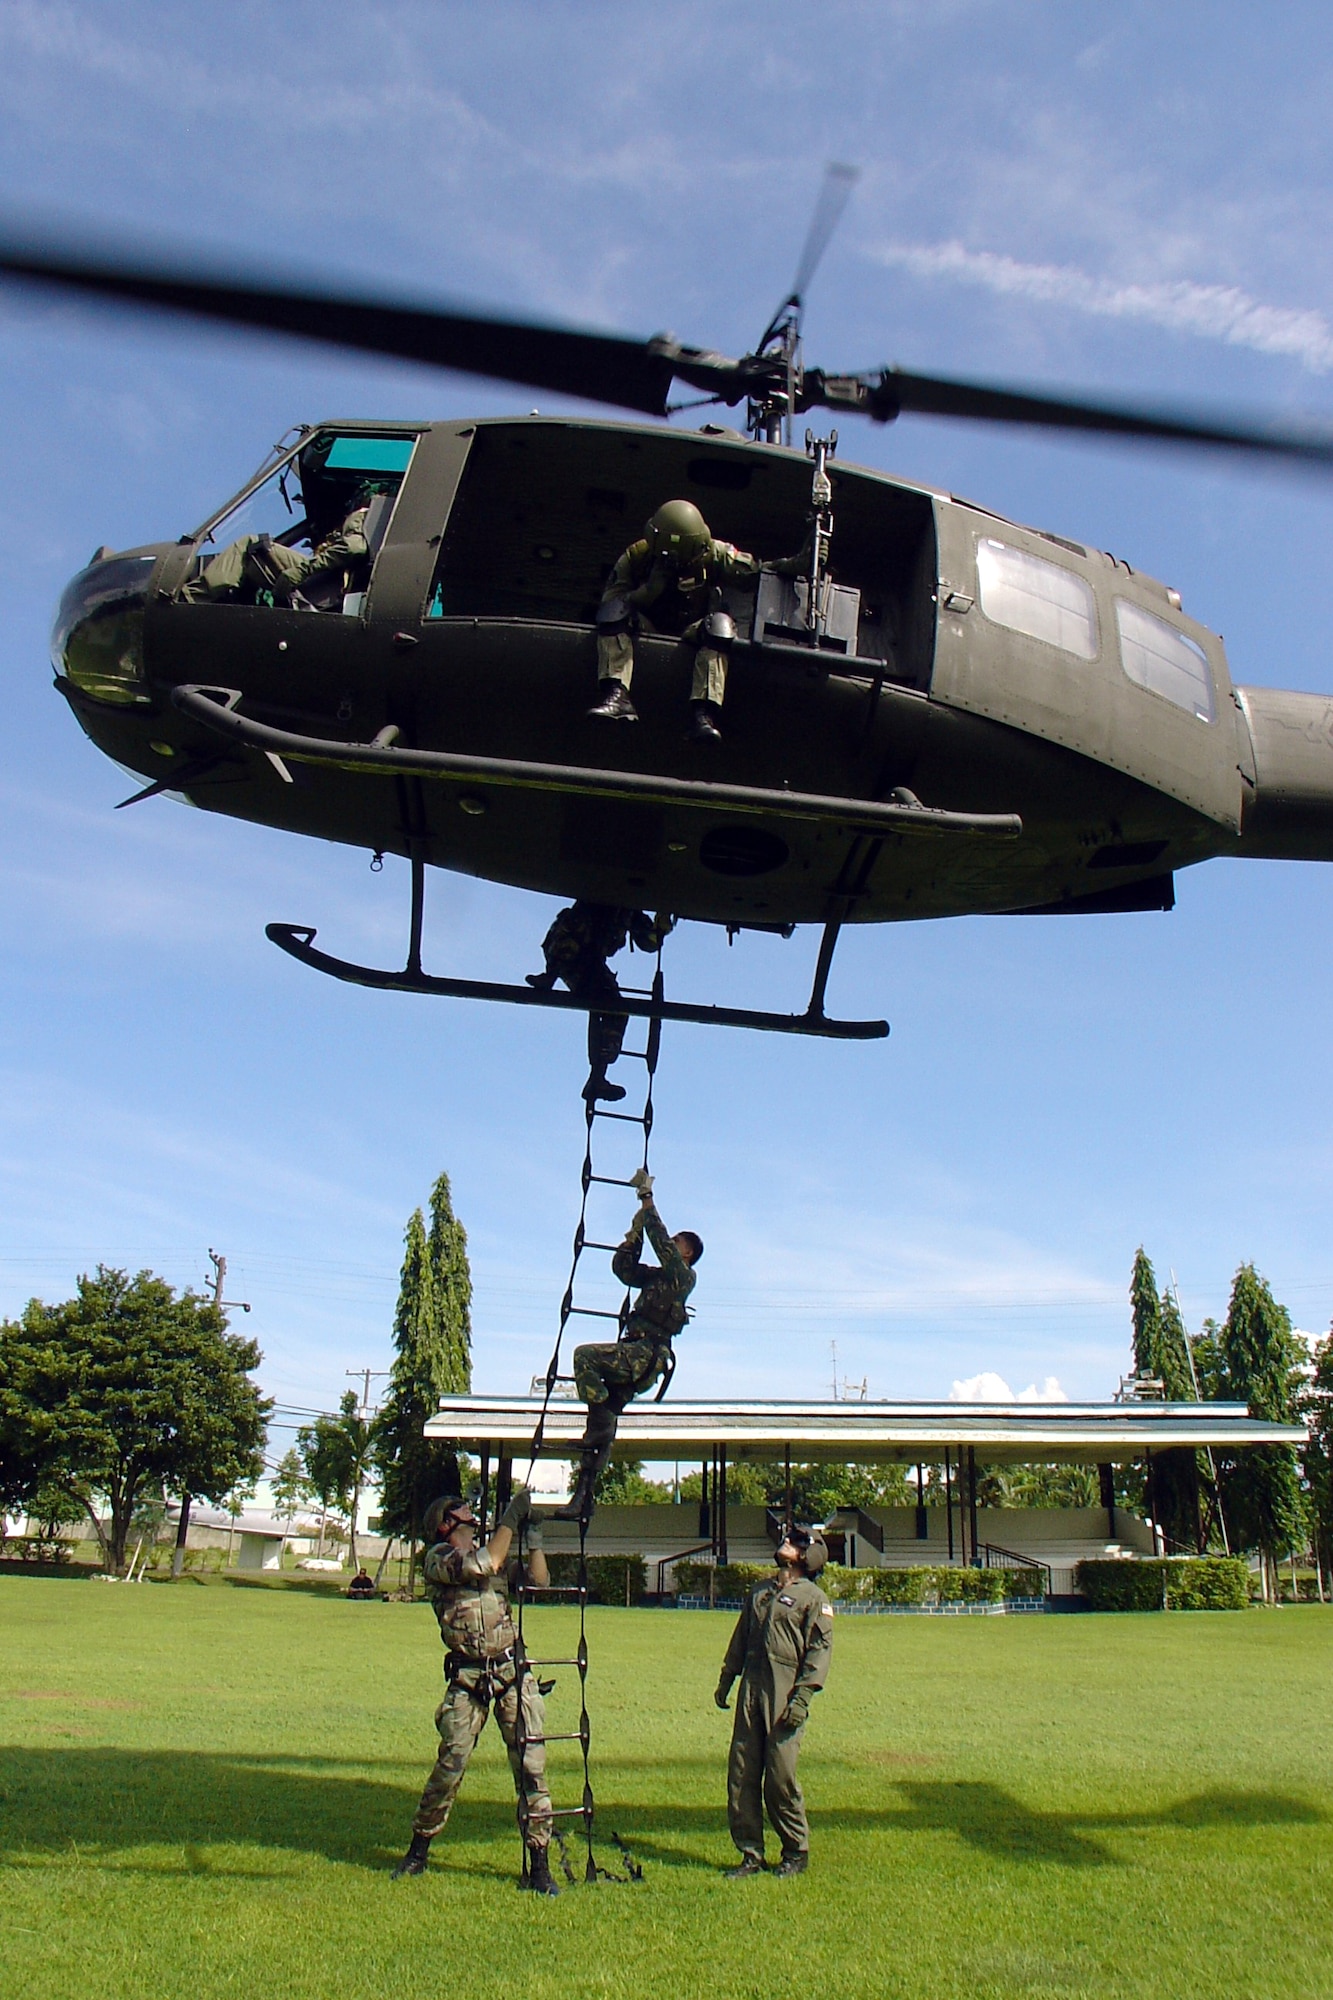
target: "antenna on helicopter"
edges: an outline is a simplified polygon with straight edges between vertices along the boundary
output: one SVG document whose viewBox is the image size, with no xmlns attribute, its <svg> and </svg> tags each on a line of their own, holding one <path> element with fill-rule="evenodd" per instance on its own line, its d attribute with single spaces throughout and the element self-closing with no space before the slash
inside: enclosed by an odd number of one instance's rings
<svg viewBox="0 0 1333 2000">
<path fill-rule="evenodd" d="M 792 442 L 791 421 L 802 376 L 801 325 L 806 294 L 859 177 L 859 169 L 843 163 L 830 163 L 826 168 L 791 290 L 769 323 L 756 349 L 756 357 L 776 363 L 760 393 L 749 398 L 747 427 L 754 436 L 771 443 Z"/>
</svg>

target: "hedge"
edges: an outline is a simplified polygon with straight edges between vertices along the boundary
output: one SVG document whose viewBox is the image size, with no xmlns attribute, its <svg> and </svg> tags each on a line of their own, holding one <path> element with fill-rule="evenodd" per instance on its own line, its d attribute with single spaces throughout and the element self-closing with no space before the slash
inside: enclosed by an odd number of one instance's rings
<svg viewBox="0 0 1333 2000">
<path fill-rule="evenodd" d="M 587 1559 L 589 1602 L 621 1606 L 638 1604 L 643 1597 L 646 1585 L 646 1564 L 641 1554 L 625 1555 L 590 1555 Z M 578 1581 L 579 1557 L 573 1552 L 548 1553 L 547 1559 L 551 1584 L 574 1587 Z"/>
<path fill-rule="evenodd" d="M 904 1568 L 850 1568 L 828 1564 L 820 1578 L 831 1599 L 838 1601 L 919 1604 L 1010 1601 L 1044 1595 L 1043 1572 L 1023 1567 L 982 1569 L 966 1567 L 921 1565 Z M 716 1566 L 697 1562 L 678 1562 L 675 1566 L 676 1590 L 681 1595 L 743 1600 L 756 1584 L 772 1579 L 773 1565 L 735 1564 Z"/>
<path fill-rule="evenodd" d="M 1089 1608 L 1096 1611 L 1225 1610 L 1244 1609 L 1250 1601 L 1250 1580 L 1247 1565 L 1239 1558 L 1203 1557 L 1138 1560 L 1086 1560 L 1076 1566 L 1075 1589 L 1088 1600 Z"/>
</svg>

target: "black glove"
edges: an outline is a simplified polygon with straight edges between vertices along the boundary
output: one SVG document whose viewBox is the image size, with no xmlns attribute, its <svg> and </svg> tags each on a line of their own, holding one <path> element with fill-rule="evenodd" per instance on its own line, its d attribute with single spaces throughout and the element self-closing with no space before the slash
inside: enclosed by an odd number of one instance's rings
<svg viewBox="0 0 1333 2000">
<path fill-rule="evenodd" d="M 528 1518 L 532 1510 L 532 1499 L 526 1489 L 519 1488 L 513 1495 L 501 1518 L 500 1525 L 516 1532 L 521 1524 Z"/>
<path fill-rule="evenodd" d="M 720 1680 L 714 1694 L 715 1705 L 720 1709 L 728 1710 L 730 1706 L 729 1698 L 733 1682 L 731 1677 L 724 1675 Z"/>
<path fill-rule="evenodd" d="M 791 1697 L 783 1714 L 779 1720 L 778 1727 L 783 1730 L 792 1733 L 804 1725 L 808 1718 L 808 1699 L 805 1695 L 797 1693 Z"/>
</svg>

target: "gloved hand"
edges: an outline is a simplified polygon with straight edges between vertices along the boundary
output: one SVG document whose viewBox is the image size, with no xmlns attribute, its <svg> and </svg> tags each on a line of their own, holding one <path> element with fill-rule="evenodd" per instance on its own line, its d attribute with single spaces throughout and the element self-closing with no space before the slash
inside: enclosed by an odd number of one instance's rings
<svg viewBox="0 0 1333 2000">
<path fill-rule="evenodd" d="M 730 1706 L 729 1698 L 733 1682 L 731 1678 L 725 1675 L 720 1680 L 714 1694 L 715 1705 L 720 1709 L 728 1710 Z"/>
<path fill-rule="evenodd" d="M 515 1491 L 501 1518 L 500 1525 L 507 1528 L 512 1532 L 516 1532 L 520 1526 L 532 1513 L 532 1499 L 526 1489 L 521 1488 Z"/>
<path fill-rule="evenodd" d="M 651 1199 L 654 1185 L 653 1177 L 647 1172 L 646 1168 L 639 1168 L 630 1177 L 630 1185 L 634 1187 L 644 1201 Z"/>
<path fill-rule="evenodd" d="M 779 1721 L 778 1728 L 791 1734 L 804 1725 L 808 1718 L 808 1697 L 800 1693 L 794 1693 L 790 1699 L 784 1712 Z"/>
</svg>

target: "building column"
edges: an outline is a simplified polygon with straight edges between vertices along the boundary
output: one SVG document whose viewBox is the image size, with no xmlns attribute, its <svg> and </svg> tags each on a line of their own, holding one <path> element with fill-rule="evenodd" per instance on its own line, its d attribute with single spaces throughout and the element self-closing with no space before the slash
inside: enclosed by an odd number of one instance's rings
<svg viewBox="0 0 1333 2000">
<path fill-rule="evenodd" d="M 1114 1483 L 1114 1466 L 1110 1463 L 1099 1463 L 1098 1468 L 1101 1504 L 1106 1511 L 1108 1540 L 1115 1541 L 1117 1536 Z"/>
<path fill-rule="evenodd" d="M 969 1536 L 971 1547 L 970 1560 L 972 1567 L 979 1567 L 981 1562 L 979 1541 L 976 1462 L 974 1445 L 967 1448 L 967 1482 L 969 1529 Z"/>
</svg>

